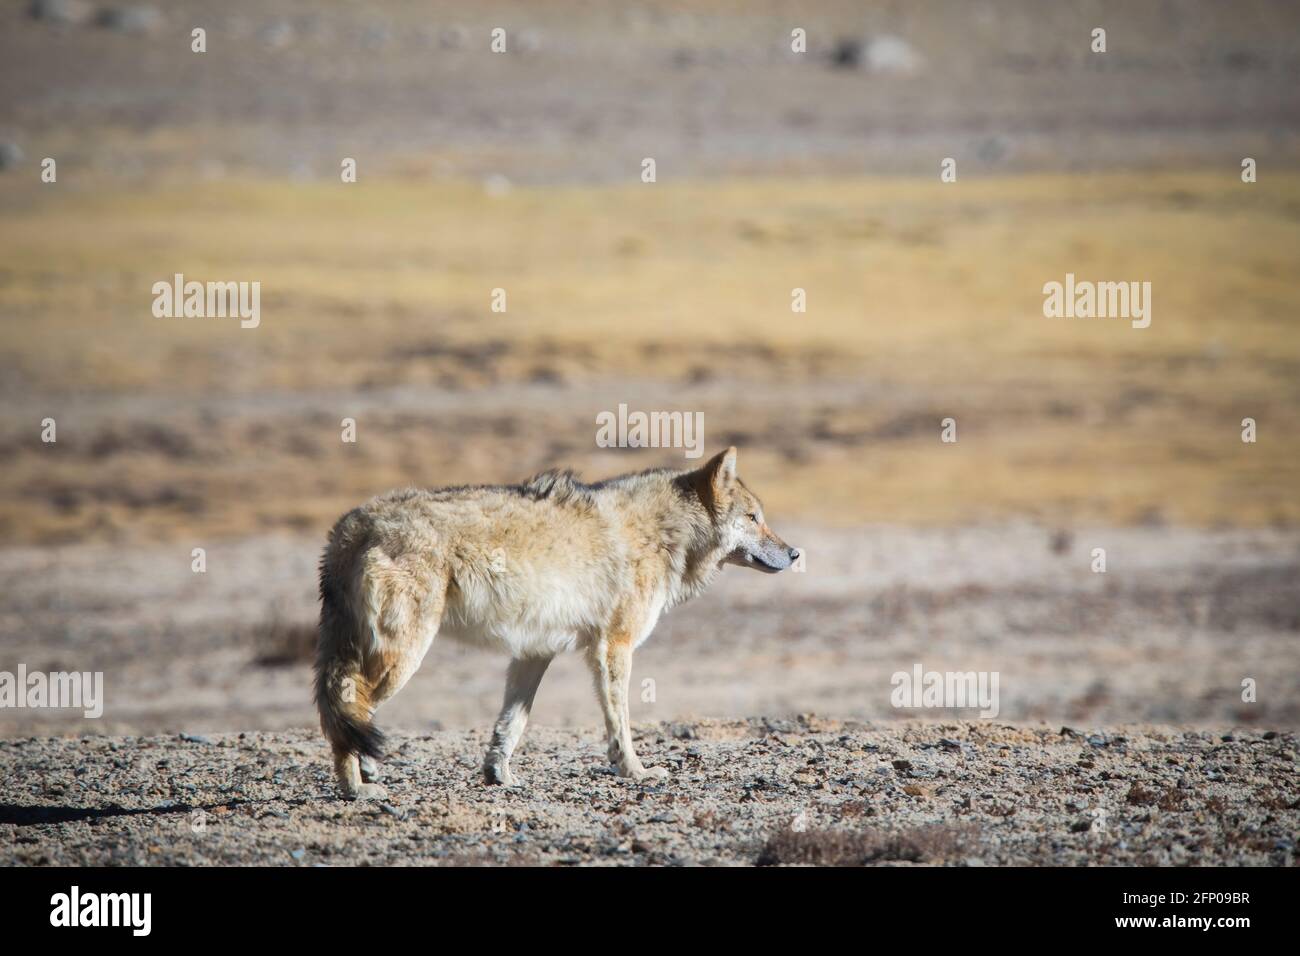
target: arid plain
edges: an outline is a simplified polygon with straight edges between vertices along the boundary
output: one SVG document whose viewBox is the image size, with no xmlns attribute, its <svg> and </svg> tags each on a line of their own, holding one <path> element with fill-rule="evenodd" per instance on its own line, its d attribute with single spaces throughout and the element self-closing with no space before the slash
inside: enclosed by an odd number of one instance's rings
<svg viewBox="0 0 1300 956">
<path fill-rule="evenodd" d="M 137 30 L 29 17 L 24 3 L 0 9 L 0 541 L 0 669 L 103 671 L 106 709 L 97 721 L 62 710 L 0 709 L 0 858 L 8 862 L 1196 862 L 1291 862 L 1297 821 L 1294 733 L 1300 721 L 1300 296 L 1295 281 L 1300 232 L 1294 9 L 1280 3 L 1186 4 L 1168 17 L 1119 5 L 826 4 L 796 25 L 775 5 L 643 4 L 631 12 L 560 3 L 424 7 L 388 1 L 322 13 L 306 2 L 203 4 L 181 0 Z M 503 660 L 443 643 L 380 720 L 398 739 L 388 808 L 336 808 L 308 694 L 315 560 L 338 514 L 391 486 L 515 481 L 552 466 L 591 476 L 688 461 L 680 449 L 597 448 L 595 416 L 619 407 L 702 412 L 707 452 L 732 443 L 775 528 L 807 551 L 807 571 L 768 578 L 729 569 L 706 597 L 670 615 L 636 657 L 634 711 L 649 756 L 672 762 L 677 782 L 646 790 L 602 775 L 597 709 L 580 662 L 563 660 L 546 679 L 519 760 L 530 791 L 479 791 L 471 773 L 499 701 Z M 892 707 L 891 674 L 925 669 L 999 672 L 998 717 Z M 261 282 L 261 320 L 155 318 L 150 286 L 173 277 Z M 1065 278 L 1152 282 L 1151 321 L 1044 318 L 1042 288 Z M 1086 52 L 1088 28 L 1104 19 L 1112 48 L 1103 60 Z M 505 56 L 487 50 L 497 24 L 517 43 Z M 789 53 L 791 26 L 808 29 L 809 53 Z M 190 27 L 208 27 L 208 53 L 190 53 Z M 40 181 L 43 157 L 58 157 L 58 183 Z M 341 158 L 357 159 L 358 182 L 340 182 Z M 1258 182 L 1241 182 L 1241 158 L 1258 159 Z M 206 838 L 188 827 L 195 809 L 210 815 Z M 940 160 L 952 156 L 958 181 L 940 183 Z M 657 182 L 640 181 L 643 158 L 657 159 Z M 1006 780 L 1026 809 L 1007 813 Z"/>
</svg>

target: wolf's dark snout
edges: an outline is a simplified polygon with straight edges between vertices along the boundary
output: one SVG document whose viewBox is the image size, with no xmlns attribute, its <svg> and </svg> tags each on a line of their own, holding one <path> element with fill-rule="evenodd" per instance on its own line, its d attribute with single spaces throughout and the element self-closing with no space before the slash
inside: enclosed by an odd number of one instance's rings
<svg viewBox="0 0 1300 956">
<path fill-rule="evenodd" d="M 789 557 L 792 562 L 797 561 L 800 557 L 801 553 L 799 549 L 792 547 L 788 549 L 789 553 Z"/>
</svg>

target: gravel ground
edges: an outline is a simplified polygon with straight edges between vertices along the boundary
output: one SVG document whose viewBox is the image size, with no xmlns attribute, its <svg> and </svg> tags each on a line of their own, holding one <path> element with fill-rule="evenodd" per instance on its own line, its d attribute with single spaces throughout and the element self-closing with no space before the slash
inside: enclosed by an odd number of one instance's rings
<svg viewBox="0 0 1300 956">
<path fill-rule="evenodd" d="M 977 723 L 876 726 L 804 716 L 786 720 L 755 719 L 641 725 L 638 735 L 642 759 L 674 771 L 664 785 L 634 784 L 611 775 L 595 731 L 531 730 L 515 760 L 521 787 L 489 788 L 478 777 L 485 733 L 445 731 L 426 736 L 396 736 L 382 771 L 388 802 L 345 802 L 335 798 L 324 744 L 310 731 L 202 736 L 41 738 L 0 742 L 0 862 L 7 865 L 162 864 L 376 865 L 381 864 L 669 865 L 836 864 L 1017 864 L 1292 865 L 1300 810 L 1294 734 L 1188 731 L 1146 726 L 1099 729 Z"/>
</svg>

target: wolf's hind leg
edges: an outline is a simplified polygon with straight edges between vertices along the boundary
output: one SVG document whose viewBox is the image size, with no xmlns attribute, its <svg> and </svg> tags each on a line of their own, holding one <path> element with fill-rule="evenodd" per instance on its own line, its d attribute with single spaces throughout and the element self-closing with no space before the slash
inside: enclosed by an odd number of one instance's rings
<svg viewBox="0 0 1300 956">
<path fill-rule="evenodd" d="M 371 698 L 370 712 L 372 716 L 383 702 L 395 695 L 403 687 L 418 668 L 431 642 L 431 637 L 415 652 L 399 650 L 385 657 L 392 664 L 379 673 Z M 357 754 L 359 778 L 366 785 L 374 785 L 380 778 L 380 764 L 378 759 L 365 754 Z"/>
<path fill-rule="evenodd" d="M 509 761 L 525 729 L 538 686 L 551 661 L 550 657 L 512 659 L 507 670 L 507 682 L 502 709 L 495 725 L 492 740 L 486 755 L 483 769 L 486 783 L 514 786 L 515 780 L 509 769 Z"/>
<path fill-rule="evenodd" d="M 419 667 L 438 629 L 445 600 L 446 579 L 437 575 L 421 576 L 394 562 L 376 548 L 366 554 L 364 584 L 366 613 L 362 620 L 353 625 L 354 631 L 371 637 L 362 650 L 363 662 L 355 686 L 365 692 L 355 706 L 364 712 L 366 726 L 373 727 L 373 718 L 379 706 L 399 691 Z M 335 765 L 341 791 L 346 799 L 368 798 L 373 799 L 386 797 L 386 790 L 374 781 L 378 774 L 377 758 L 381 755 L 377 748 L 348 747 L 345 740 L 335 750 Z"/>
<path fill-rule="evenodd" d="M 432 642 L 436 623 L 421 637 L 404 637 L 392 642 L 382 657 L 378 675 L 374 679 L 374 688 L 371 694 L 370 709 L 372 717 L 380 705 L 400 691 L 419 667 Z M 372 796 L 383 796 L 382 788 L 375 783 L 380 777 L 378 760 L 364 754 L 355 755 L 358 777 L 364 787 L 373 787 Z"/>
<path fill-rule="evenodd" d="M 371 799 L 384 797 L 383 788 L 362 781 L 357 755 L 364 752 L 378 753 L 384 739 L 370 721 L 372 712 L 369 701 L 370 686 L 364 672 L 364 666 L 356 660 L 354 650 L 343 640 L 349 629 L 340 623 L 337 609 L 327 606 L 323 609 L 316 672 L 316 698 L 323 730 L 331 746 L 339 790 L 344 799 Z"/>
<path fill-rule="evenodd" d="M 343 798 L 348 800 L 365 799 L 384 799 L 388 792 L 380 785 L 363 781 L 361 776 L 358 757 L 355 753 L 335 751 L 334 758 L 336 773 Z"/>
<path fill-rule="evenodd" d="M 362 754 L 358 757 L 360 777 L 362 781 L 368 783 L 377 781 L 380 775 L 378 762 L 370 756 Z"/>
</svg>

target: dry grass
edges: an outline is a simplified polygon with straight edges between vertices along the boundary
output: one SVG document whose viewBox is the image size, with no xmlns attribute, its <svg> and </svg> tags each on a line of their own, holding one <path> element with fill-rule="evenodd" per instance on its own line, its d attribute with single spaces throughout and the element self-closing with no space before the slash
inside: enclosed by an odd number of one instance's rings
<svg viewBox="0 0 1300 956">
<path fill-rule="evenodd" d="M 964 826 L 934 825 L 920 827 L 900 833 L 886 833 L 874 830 L 782 829 L 769 836 L 756 861 L 758 866 L 798 864 L 825 866 L 858 866 L 883 862 L 943 863 L 960 854 L 971 839 L 971 828 Z"/>
<path fill-rule="evenodd" d="M 495 200 L 475 186 L 388 182 L 352 187 L 243 181 L 87 191 L 8 185 L 2 195 L 5 309 L 34 323 L 7 322 L 3 339 L 24 385 L 201 392 L 245 387 L 301 389 L 362 384 L 419 345 L 478 347 L 487 339 L 566 345 L 600 360 L 600 371 L 680 378 L 684 345 L 711 366 L 711 349 L 775 349 L 774 359 L 807 350 L 862 360 L 915 357 L 907 377 L 918 384 L 944 382 L 954 370 L 977 369 L 985 376 L 1037 378 L 1020 360 L 1074 361 L 1076 384 L 1118 372 L 1121 362 L 1194 364 L 1214 359 L 1297 360 L 1300 341 L 1289 319 L 1297 294 L 1290 280 L 1300 225 L 1300 177 L 1245 187 L 1233 175 L 1038 177 L 940 185 L 910 180 L 770 181 L 526 190 Z M 1151 280 L 1155 288 L 1155 324 L 1142 335 L 1120 322 L 1050 321 L 1041 317 L 1041 285 L 1069 271 L 1085 276 Z M 195 279 L 246 278 L 263 282 L 263 328 L 243 333 L 228 322 L 153 319 L 148 286 L 178 270 Z M 509 292 L 510 310 L 504 317 L 488 311 L 490 289 Z M 809 289 L 809 314 L 790 314 L 790 289 Z"/>
<path fill-rule="evenodd" d="M 0 331 L 7 410 L 0 446 L 7 458 L 0 532 L 15 540 L 243 532 L 272 525 L 320 528 L 357 499 L 395 484 L 517 479 L 537 467 L 572 463 L 593 473 L 681 461 L 680 455 L 616 455 L 594 448 L 593 412 L 615 406 L 638 381 L 667 406 L 705 410 L 709 445 L 736 440 L 771 513 L 837 523 L 888 520 L 935 524 L 1028 517 L 1063 526 L 1082 521 L 1263 525 L 1300 521 L 1300 464 L 1287 437 L 1300 429 L 1300 293 L 1291 279 L 1300 238 L 1300 177 L 1278 176 L 1249 187 L 1228 174 L 1039 176 L 955 184 L 883 179 L 758 181 L 517 190 L 495 199 L 473 185 L 388 181 L 353 186 L 259 182 L 44 188 L 5 182 L 0 190 L 0 304 L 9 320 Z M 243 331 L 232 320 L 154 319 L 149 286 L 179 270 L 189 278 L 261 281 L 262 327 Z M 1042 284 L 1065 275 L 1153 282 L 1153 326 L 1135 331 L 1124 321 L 1043 318 Z M 370 396 L 360 444 L 340 446 L 337 422 Z M 41 446 L 37 422 L 47 414 L 60 420 L 60 445 Z M 950 414 L 959 421 L 959 444 L 940 444 L 938 420 Z M 808 289 L 809 313 L 790 313 L 791 288 Z M 1239 421 L 1258 420 L 1260 443 L 1242 445 Z M 492 314 L 489 293 L 505 287 L 510 311 Z"/>
<path fill-rule="evenodd" d="M 250 629 L 249 638 L 255 649 L 254 662 L 262 666 L 292 666 L 312 662 L 315 658 L 318 636 L 317 624 L 310 622 L 288 621 L 277 615 L 273 615 L 266 621 Z"/>
</svg>

